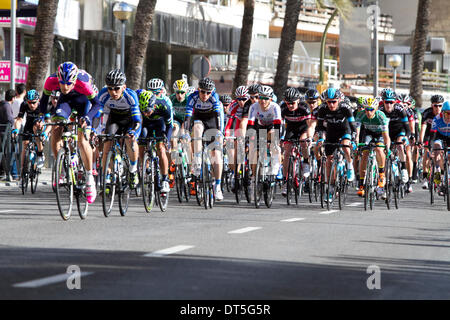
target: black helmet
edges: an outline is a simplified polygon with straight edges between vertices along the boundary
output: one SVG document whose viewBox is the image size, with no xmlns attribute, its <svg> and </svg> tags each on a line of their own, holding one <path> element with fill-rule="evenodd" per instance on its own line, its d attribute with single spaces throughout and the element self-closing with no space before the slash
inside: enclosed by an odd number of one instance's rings
<svg viewBox="0 0 450 320">
<path fill-rule="evenodd" d="M 319 92 L 315 89 L 310 89 L 306 91 L 305 98 L 308 100 L 315 100 L 319 98 L 320 96 Z"/>
<path fill-rule="evenodd" d="M 260 84 L 253 84 L 248 87 L 248 93 L 252 95 L 260 93 L 259 92 L 259 90 L 261 86 Z"/>
<path fill-rule="evenodd" d="M 286 89 L 284 95 L 284 99 L 288 102 L 293 102 L 299 99 L 300 99 L 301 95 L 299 91 L 295 88 L 289 87 L 291 88 Z"/>
<path fill-rule="evenodd" d="M 225 95 L 221 95 L 219 98 L 219 99 L 222 103 L 223 104 L 228 104 L 232 102 L 232 99 L 230 95 L 226 94 Z"/>
<path fill-rule="evenodd" d="M 113 69 L 115 70 L 111 70 L 106 76 L 105 79 L 105 83 L 109 86 L 117 86 L 124 85 L 126 81 L 126 77 L 125 74 L 118 69 Z"/>
<path fill-rule="evenodd" d="M 215 85 L 214 81 L 213 81 L 209 78 L 204 78 L 199 81 L 199 88 L 202 89 L 206 90 L 211 91 L 215 89 Z"/>
<path fill-rule="evenodd" d="M 444 101 L 444 97 L 441 95 L 433 95 L 431 98 L 431 103 L 443 103 Z"/>
</svg>

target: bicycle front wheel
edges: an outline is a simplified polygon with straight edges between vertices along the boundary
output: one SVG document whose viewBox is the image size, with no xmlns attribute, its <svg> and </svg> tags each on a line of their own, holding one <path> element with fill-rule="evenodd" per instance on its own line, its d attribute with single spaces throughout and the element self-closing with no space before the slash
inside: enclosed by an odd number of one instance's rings
<svg viewBox="0 0 450 320">
<path fill-rule="evenodd" d="M 36 192 L 38 183 L 38 178 L 40 170 L 40 169 L 37 168 L 36 162 L 32 162 L 31 164 L 30 162 L 30 185 L 32 194 L 34 194 Z"/>
<path fill-rule="evenodd" d="M 117 166 L 119 169 L 118 178 L 119 176 L 118 185 L 118 195 L 119 209 L 121 216 L 125 216 L 127 212 L 129 204 L 129 201 L 131 193 L 130 180 L 131 182 L 131 174 L 129 170 L 129 161 L 125 160 L 124 155 L 121 157 L 121 161 L 115 160 L 118 161 Z M 115 165 L 114 167 L 116 167 L 116 163 Z"/>
<path fill-rule="evenodd" d="M 150 213 L 153 207 L 155 199 L 155 187 L 154 174 L 155 170 L 154 167 L 154 163 L 147 152 L 144 154 L 144 158 L 142 162 L 141 176 L 142 176 L 141 182 L 141 186 L 142 194 L 144 205 L 146 212 Z"/>
<path fill-rule="evenodd" d="M 88 204 L 86 196 L 86 183 L 85 170 L 84 166 L 82 162 L 78 162 L 77 174 L 77 178 L 76 180 L 74 192 L 77 204 L 78 212 L 81 219 L 86 219 L 88 211 Z M 78 158 L 81 159 L 81 157 Z"/>
<path fill-rule="evenodd" d="M 108 152 L 106 164 L 103 171 L 103 176 L 102 199 L 102 204 L 104 216 L 107 217 L 110 215 L 114 203 L 114 199 L 116 191 L 116 185 L 118 176 L 114 170 L 113 171 L 112 165 L 114 161 L 115 154 L 112 150 Z M 108 175 L 108 168 L 112 168 L 110 173 Z"/>
<path fill-rule="evenodd" d="M 254 181 L 254 199 L 255 207 L 258 208 L 260 207 L 260 204 L 263 191 L 263 176 L 261 170 L 263 170 L 262 166 L 258 160 L 258 162 L 256 168 L 255 176 Z"/>
<path fill-rule="evenodd" d="M 68 220 L 71 216 L 73 205 L 73 196 L 74 192 L 73 185 L 73 179 L 70 161 L 70 155 L 66 154 L 65 149 L 61 148 L 57 154 L 56 167 L 56 195 L 58 208 L 61 216 L 63 220 Z"/>
</svg>

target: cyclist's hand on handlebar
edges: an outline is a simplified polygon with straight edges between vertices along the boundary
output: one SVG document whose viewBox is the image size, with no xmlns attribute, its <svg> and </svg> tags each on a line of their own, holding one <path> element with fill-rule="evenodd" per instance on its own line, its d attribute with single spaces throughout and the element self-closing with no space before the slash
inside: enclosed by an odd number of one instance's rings
<svg viewBox="0 0 450 320">
<path fill-rule="evenodd" d="M 90 125 L 90 120 L 88 116 L 83 116 L 85 117 L 81 117 L 79 122 L 81 127 L 84 128 L 85 128 Z"/>
<path fill-rule="evenodd" d="M 44 142 L 48 140 L 48 136 L 46 132 L 45 131 L 41 133 L 39 137 L 39 139 L 42 141 L 40 142 Z"/>
<path fill-rule="evenodd" d="M 19 131 L 18 129 L 14 129 L 13 131 L 12 129 L 11 136 L 14 141 L 17 137 L 17 133 L 18 135 Z"/>
</svg>

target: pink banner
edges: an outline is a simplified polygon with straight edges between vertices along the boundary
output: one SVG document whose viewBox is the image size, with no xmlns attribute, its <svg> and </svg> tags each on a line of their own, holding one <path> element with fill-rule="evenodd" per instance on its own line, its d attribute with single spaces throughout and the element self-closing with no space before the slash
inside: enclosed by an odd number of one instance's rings
<svg viewBox="0 0 450 320">
<path fill-rule="evenodd" d="M 36 25 L 37 18 L 35 17 L 29 17 L 27 18 L 17 18 L 17 27 L 23 27 L 25 26 L 34 28 Z M 10 27 L 10 21 L 11 23 L 10 17 L 0 17 L 0 26 L 5 27 Z"/>
<path fill-rule="evenodd" d="M 18 83 L 26 83 L 28 70 L 28 65 L 23 63 L 16 62 L 15 65 L 15 82 Z M 10 81 L 10 61 L 0 61 L 0 83 L 9 83 Z"/>
</svg>

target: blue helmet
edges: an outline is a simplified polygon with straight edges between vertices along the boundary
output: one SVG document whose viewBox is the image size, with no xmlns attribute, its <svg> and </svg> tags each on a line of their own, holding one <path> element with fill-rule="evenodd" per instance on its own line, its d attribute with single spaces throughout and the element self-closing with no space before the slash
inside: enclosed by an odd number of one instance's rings
<svg viewBox="0 0 450 320">
<path fill-rule="evenodd" d="M 310 89 L 306 91 L 305 98 L 308 100 L 314 100 L 319 98 L 320 97 L 319 92 L 315 89 Z"/>
<path fill-rule="evenodd" d="M 443 103 L 442 112 L 449 111 L 450 111 L 450 102 L 448 101 L 446 101 Z"/>
<path fill-rule="evenodd" d="M 64 62 L 58 66 L 57 75 L 60 82 L 60 83 L 67 84 L 71 84 L 75 82 L 77 78 L 78 74 L 78 68 L 74 63 L 70 62 Z"/>
<path fill-rule="evenodd" d="M 392 101 L 396 100 L 396 96 L 395 92 L 390 89 L 387 89 L 382 92 L 382 99 L 385 101 Z"/>
<path fill-rule="evenodd" d="M 39 100 L 40 96 L 39 98 L 39 93 L 34 89 L 30 90 L 29 90 L 26 95 L 26 100 L 28 101 L 32 101 Z"/>
<path fill-rule="evenodd" d="M 328 88 L 323 94 L 323 96 L 324 100 L 331 99 L 339 99 L 341 97 L 341 93 L 339 89 L 333 88 Z"/>
</svg>

